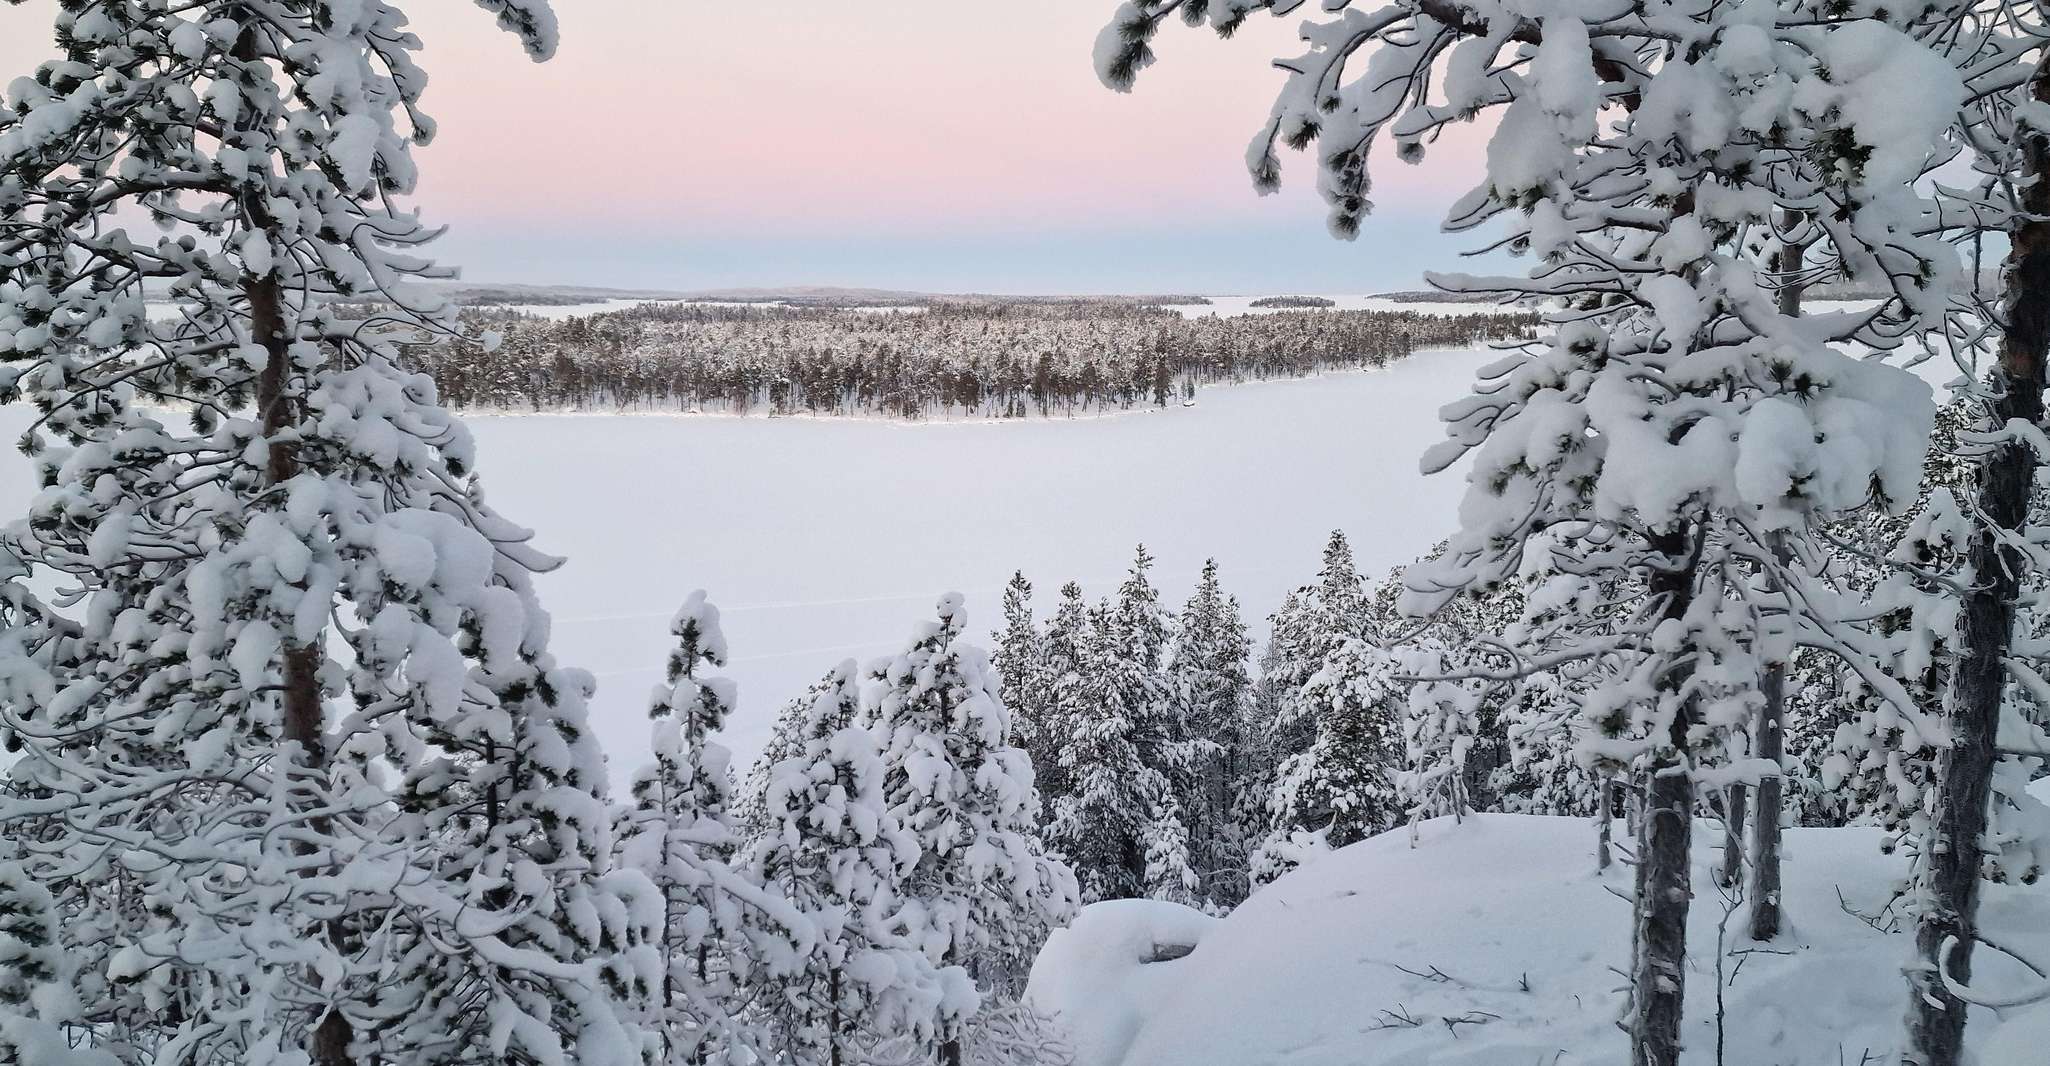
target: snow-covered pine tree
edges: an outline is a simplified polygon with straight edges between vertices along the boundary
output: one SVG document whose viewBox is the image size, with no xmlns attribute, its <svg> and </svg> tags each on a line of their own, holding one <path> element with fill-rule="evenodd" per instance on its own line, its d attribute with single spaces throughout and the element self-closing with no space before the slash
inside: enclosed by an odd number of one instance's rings
<svg viewBox="0 0 2050 1066">
<path fill-rule="evenodd" d="M 482 501 L 470 436 L 439 407 L 431 382 L 401 367 L 394 343 L 451 329 L 452 310 L 406 283 L 441 274 L 417 254 L 433 233 L 400 204 L 416 181 L 409 144 L 429 137 L 416 39 L 392 4 L 255 6 L 236 0 L 68 6 L 57 15 L 58 57 L 8 87 L 0 135 L 0 399 L 25 399 L 42 413 L 23 441 L 47 489 L 6 535 L 16 583 L 56 581 L 78 593 L 17 646 L 36 650 L 61 637 L 66 653 L 0 656 L 11 693 L 0 714 L 21 747 L 0 824 L 35 839 L 11 866 L 52 893 L 82 1031 L 122 1061 L 482 1061 L 616 1062 L 641 1053 L 633 1016 L 647 976 L 645 881 L 611 871 L 605 769 L 584 715 L 589 676 L 554 664 L 529 575 L 553 565 Z M 539 60 L 554 51 L 554 20 L 542 0 L 487 4 Z M 345 301 L 382 302 L 374 321 Z"/>
<path fill-rule="evenodd" d="M 1472 784 L 1469 769 L 1473 748 L 1482 731 L 1481 712 L 1484 687 L 1476 680 L 1456 678 L 1452 655 L 1434 641 L 1405 644 L 1401 650 L 1400 665 L 1409 678 L 1401 725 L 1404 764 L 1395 781 L 1397 801 L 1404 809 L 1413 833 L 1419 821 L 1443 815 L 1462 818 L 1473 809 Z"/>
<path fill-rule="evenodd" d="M 747 847 L 745 868 L 750 878 L 794 907 L 819 929 L 817 944 L 792 967 L 750 971 L 745 980 L 749 1016 L 761 1025 L 772 1061 L 798 1066 L 849 1066 L 876 1059 L 887 1040 L 934 1041 L 943 997 L 969 980 L 959 967 L 942 974 L 894 922 L 899 886 L 919 856 L 918 845 L 884 806 L 884 767 L 875 732 L 863 726 L 859 670 L 851 659 L 840 665 L 802 699 L 803 713 L 783 742 L 785 753 L 759 775 L 765 791 L 755 801 L 762 828 Z"/>
<path fill-rule="evenodd" d="M 762 803 L 769 791 L 770 775 L 776 765 L 803 752 L 810 734 L 812 716 L 819 700 L 839 691 L 843 683 L 837 667 L 786 704 L 779 712 L 762 751 L 737 787 L 733 807 L 733 825 L 743 840 L 751 842 L 766 830 L 765 813 Z"/>
<path fill-rule="evenodd" d="M 29 880 L 17 865 L 0 866 L 0 1060 L 25 1066 L 117 1066 L 117 1058 L 72 1039 L 65 1030 L 83 1013 L 70 988 L 68 960 L 62 955 L 57 902 L 45 888 Z"/>
<path fill-rule="evenodd" d="M 1124 653 L 1153 685 L 1158 686 L 1163 663 L 1172 634 L 1173 622 L 1161 603 L 1158 589 L 1152 584 L 1150 573 L 1155 560 L 1142 543 L 1136 547 L 1133 563 L 1114 598 L 1115 628 L 1125 645 Z"/>
<path fill-rule="evenodd" d="M 1178 716 L 1191 741 L 1191 759 L 1175 782 L 1190 837 L 1190 860 L 1201 881 L 1200 896 L 1211 906 L 1229 910 L 1249 894 L 1248 863 L 1252 841 L 1239 817 L 1237 784 L 1249 774 L 1252 691 L 1249 662 L 1251 642 L 1236 599 L 1223 591 L 1215 559 L 1207 561 L 1196 587 L 1179 615 L 1176 636 L 1167 669 L 1169 690 L 1180 705 Z"/>
<path fill-rule="evenodd" d="M 700 671 L 726 664 L 728 649 L 716 608 L 699 589 L 689 594 L 669 625 L 676 643 L 668 658 L 665 682 L 656 687 L 650 702 L 652 762 L 637 771 L 631 785 L 632 804 L 619 813 L 618 847 L 621 864 L 643 872 L 656 888 L 661 908 L 658 943 L 662 968 L 652 1024 L 659 1041 L 661 1066 L 746 1060 L 755 1041 L 739 1011 L 739 989 L 760 970 L 769 975 L 789 970 L 811 947 L 814 928 L 784 900 L 743 877 L 730 861 L 741 843 L 728 814 L 732 791 L 727 750 L 713 738 L 736 702 L 732 681 Z"/>
<path fill-rule="evenodd" d="M 1568 659 L 1621 653 L 1629 662 L 1604 689 L 1602 754 L 1648 774 L 1632 980 L 1632 1062 L 1653 1066 L 1677 1063 L 1684 986 L 1689 832 L 1699 768 L 1742 753 L 1760 619 L 1797 601 L 1802 572 L 1775 559 L 1770 537 L 1872 499 L 1903 503 L 1928 434 L 1926 389 L 1830 347 L 1847 341 L 1890 346 L 1903 323 L 1937 321 L 1957 270 L 1939 232 L 1907 221 L 1933 213 L 1916 188 L 1964 95 L 1956 71 L 1880 18 L 1816 26 L 1807 10 L 1689 6 L 1544 14 L 1406 0 L 1368 14 L 1341 0 L 1303 28 L 1308 53 L 1285 64 L 1291 75 L 1247 159 L 1257 185 L 1270 189 L 1280 178 L 1275 144 L 1314 147 L 1333 233 L 1354 236 L 1367 210 L 1369 146 L 1385 132 L 1412 162 L 1442 127 L 1499 109 L 1482 180 L 1454 210 L 1455 229 L 1507 216 L 1518 223 L 1508 245 L 1541 260 L 1528 279 L 1434 279 L 1460 288 L 1563 298 L 1538 344 L 1490 369 L 1477 397 L 1446 411 L 1451 439 L 1426 458 L 1427 470 L 1477 452 L 1459 534 L 1444 559 L 1410 576 L 1412 610 L 1435 611 L 1454 591 L 1495 588 L 1516 569 L 1526 541 L 1561 526 L 1575 531 L 1547 548 L 1572 553 L 1577 573 L 1639 579 L 1647 599 L 1609 634 L 1580 644 Z M 1787 320 L 1739 248 L 1781 208 L 1827 219 L 1828 241 L 1850 271 L 1894 286 L 1878 313 L 1823 323 Z M 1153 59 L 1149 39 L 1174 12 L 1228 32 L 1260 4 L 1125 3 L 1098 42 L 1099 74 L 1118 89 Z M 1815 101 L 1884 98 L 1898 107 L 1829 108 Z M 1755 572 L 1772 573 L 1778 601 L 1755 595 Z M 1510 652 L 1516 670 L 1550 665 Z M 1795 637 L 1827 639 L 1824 624 Z M 1726 680 L 1750 668 L 1745 687 Z"/>
<path fill-rule="evenodd" d="M 1036 826 L 1039 801 L 1028 756 L 1009 742 L 1011 727 L 986 653 L 959 641 L 968 621 L 959 594 L 949 593 L 937 603 L 938 622 L 920 624 L 905 651 L 870 665 L 865 715 L 878 734 L 883 768 L 883 808 L 908 836 L 918 855 L 897 889 L 906 936 L 938 967 L 967 966 L 977 982 L 1002 989 L 1017 981 L 1049 930 L 1071 917 L 1077 898 L 1074 872 L 1047 856 Z M 973 987 L 950 987 L 932 1007 L 940 1054 L 949 1063 L 961 1063 L 960 1033 L 979 999 Z"/>
<path fill-rule="evenodd" d="M 2029 526 L 2030 502 L 2044 462 L 2039 442 L 2045 426 L 2046 360 L 2050 360 L 2050 176 L 2050 127 L 2040 113 L 2050 97 L 2050 53 L 2041 34 L 2005 18 L 1983 23 L 1961 10 L 1927 39 L 1968 79 L 1955 135 L 1972 149 L 1979 181 L 1968 191 L 1940 188 L 1952 209 L 1964 208 L 1961 236 L 1976 250 L 1985 247 L 1987 231 L 2005 239 L 2000 298 L 1985 302 L 1975 291 L 1954 301 L 1971 317 L 1952 326 L 1947 339 L 1983 337 L 1969 330 L 1986 321 L 2000 330 L 1990 371 L 1972 395 L 1977 407 L 1972 444 L 1975 464 L 1969 513 L 1975 518 L 1959 615 L 1964 642 L 1948 703 L 1950 733 L 1940 754 L 1930 829 L 1918 845 L 1923 862 L 1913 895 L 1919 965 L 1910 968 L 1905 1060 L 1920 1066 L 1954 1066 L 1963 1060 L 1967 1000 L 1978 933 L 1979 886 L 1990 843 L 1999 850 L 1999 792 L 2026 809 L 2033 804 L 2015 770 L 2033 772 L 2036 762 L 2004 760 L 2000 749 L 2013 723 L 2017 741 L 2040 740 L 2042 729 L 2012 712 L 2006 693 L 2015 682 L 2040 695 L 2042 673 L 2018 664 L 2026 630 L 2017 622 L 2033 573 L 2021 532 Z"/>
</svg>

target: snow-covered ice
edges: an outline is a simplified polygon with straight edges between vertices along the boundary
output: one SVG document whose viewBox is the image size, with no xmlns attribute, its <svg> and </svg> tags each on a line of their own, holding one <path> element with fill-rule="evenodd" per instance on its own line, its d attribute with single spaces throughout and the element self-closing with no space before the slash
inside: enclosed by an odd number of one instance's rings
<svg viewBox="0 0 2050 1066">
<path fill-rule="evenodd" d="M 1456 474 L 1421 477 L 1416 458 L 1440 436 L 1436 408 L 1463 394 L 1489 352 L 1423 352 L 1386 370 L 1204 389 L 1197 405 L 1095 418 L 935 424 L 701 416 L 472 416 L 488 498 L 507 517 L 537 530 L 536 545 L 570 560 L 538 585 L 554 619 L 557 658 L 600 675 L 593 713 L 619 779 L 646 755 L 646 693 L 660 679 L 670 644 L 666 624 L 691 590 L 704 587 L 722 610 L 740 702 L 727 738 L 744 766 L 758 751 L 779 707 L 847 656 L 863 658 L 897 649 L 942 591 L 964 591 L 977 640 L 1000 622 L 999 590 L 1015 568 L 1034 580 L 1043 612 L 1064 580 L 1079 579 L 1093 598 L 1112 590 L 1142 540 L 1160 560 L 1155 572 L 1169 603 L 1180 603 L 1209 555 L 1219 559 L 1226 588 L 1242 598 L 1248 618 L 1265 619 L 1289 588 L 1311 580 L 1330 530 L 1344 528 L 1369 574 L 1416 558 L 1450 530 L 1460 487 Z M 0 503 L 18 514 L 32 489 L 26 459 L 0 457 Z M 33 416 L 21 405 L 0 408 L 0 431 L 12 440 Z"/>
</svg>

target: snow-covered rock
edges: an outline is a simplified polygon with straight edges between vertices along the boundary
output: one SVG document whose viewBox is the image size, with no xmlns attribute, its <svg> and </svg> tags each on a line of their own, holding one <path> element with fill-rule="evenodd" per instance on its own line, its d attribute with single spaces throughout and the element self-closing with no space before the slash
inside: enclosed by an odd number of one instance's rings
<svg viewBox="0 0 2050 1066">
<path fill-rule="evenodd" d="M 1073 1039 L 1078 1064 L 1119 1062 L 1151 1012 L 1186 981 L 1187 968 L 1173 964 L 1188 957 L 1220 920 L 1180 904 L 1150 900 L 1109 900 L 1085 907 L 1069 927 L 1054 932 L 1036 959 L 1026 996 L 1039 1008 L 1059 1017 Z"/>
<path fill-rule="evenodd" d="M 1424 822 L 1414 848 L 1400 830 L 1345 848 L 1276 882 L 1221 921 L 1159 903 L 1128 901 L 1094 905 L 1046 945 L 1033 974 L 1028 994 L 1069 1028 L 1080 1066 L 1562 1066 L 1620 1063 L 1628 1040 L 1616 1027 L 1630 937 L 1629 870 L 1619 863 L 1605 876 L 1594 872 L 1594 826 L 1580 820 L 1504 815 Z M 1877 830 L 1788 830 L 1785 893 L 1789 930 L 1768 946 L 1747 941 L 1740 908 L 1714 951 L 1727 905 L 1706 874 L 1719 831 L 1699 822 L 1688 972 L 1687 1063 L 1717 1063 L 1717 987 L 1722 985 L 1724 1063 L 1810 1065 L 1887 1059 L 1906 1005 L 1901 969 L 1911 954 L 1911 928 L 1869 923 L 1849 911 L 1879 916 L 1904 868 L 1901 858 L 1881 855 Z M 2050 888 L 1989 886 L 1982 926 L 2011 947 L 2050 958 Z M 2002 1055 L 2050 1043 L 2050 1009 L 1973 1013 L 1971 1032 L 1983 1066 L 2017 1060 Z M 2031 987 L 2036 979 L 1990 951 L 1981 951 L 1977 968 L 1982 986 L 2004 992 Z M 1186 957 L 1149 963 L 1156 943 L 1194 942 Z"/>
</svg>

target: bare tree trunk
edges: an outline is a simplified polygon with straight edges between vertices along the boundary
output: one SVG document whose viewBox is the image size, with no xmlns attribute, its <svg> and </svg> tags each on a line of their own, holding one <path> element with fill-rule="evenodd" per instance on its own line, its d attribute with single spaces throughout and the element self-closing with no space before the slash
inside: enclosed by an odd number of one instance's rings
<svg viewBox="0 0 2050 1066">
<path fill-rule="evenodd" d="M 1678 1066 L 1681 1050 L 1680 1032 L 1684 1003 L 1687 918 L 1691 902 L 1690 857 L 1694 787 L 1685 757 L 1693 708 L 1691 699 L 1678 708 L 1669 726 L 1666 751 L 1649 762 L 1638 840 L 1635 911 L 1637 920 L 1631 974 L 1631 1066 Z M 1663 618 L 1683 618 L 1693 599 L 1694 566 L 1680 565 L 1652 576 L 1648 592 L 1662 604 Z M 1654 545 L 1665 559 L 1678 563 L 1688 557 L 1692 531 L 1683 530 L 1655 538 Z M 1671 684 L 1682 683 L 1687 669 L 1676 668 Z"/>
</svg>

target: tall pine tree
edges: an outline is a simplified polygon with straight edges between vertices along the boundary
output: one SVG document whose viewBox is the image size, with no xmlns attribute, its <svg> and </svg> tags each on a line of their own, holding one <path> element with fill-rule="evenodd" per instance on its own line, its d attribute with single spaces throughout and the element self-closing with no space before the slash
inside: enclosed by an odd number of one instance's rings
<svg viewBox="0 0 2050 1066">
<path fill-rule="evenodd" d="M 42 413 L 23 441 L 47 490 L 7 532 L 10 585 L 58 580 L 77 595 L 11 638 L 0 718 L 23 749 L 0 813 L 5 833 L 31 840 L 7 869 L 51 892 L 82 1031 L 122 1061 L 498 1062 L 622 1062 L 644 1050 L 635 1022 L 650 967 L 645 880 L 613 874 L 605 769 L 585 716 L 590 676 L 555 664 L 529 575 L 554 565 L 483 502 L 472 439 L 439 405 L 432 382 L 401 365 L 396 342 L 454 331 L 453 309 L 407 283 L 443 274 L 418 255 L 433 234 L 403 202 L 416 183 L 410 145 L 430 136 L 415 38 L 391 3 L 276 5 L 200 0 L 194 3 L 65 5 L 57 17 L 58 58 L 9 85 L 0 141 L 0 399 L 26 399 Z M 487 3 L 537 60 L 554 51 L 554 20 L 543 0 Z"/>
</svg>

